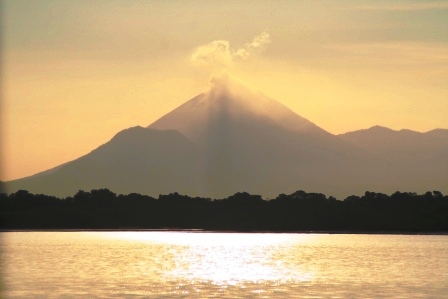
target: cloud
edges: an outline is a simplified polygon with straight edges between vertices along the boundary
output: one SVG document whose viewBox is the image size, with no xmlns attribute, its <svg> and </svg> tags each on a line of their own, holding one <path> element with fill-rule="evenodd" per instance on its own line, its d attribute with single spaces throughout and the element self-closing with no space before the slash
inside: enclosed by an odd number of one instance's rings
<svg viewBox="0 0 448 299">
<path fill-rule="evenodd" d="M 197 47 L 191 56 L 190 60 L 195 66 L 203 68 L 213 72 L 224 71 L 231 67 L 237 62 L 246 60 L 256 52 L 264 50 L 267 45 L 271 42 L 270 36 L 267 32 L 263 32 L 256 37 L 255 36 L 251 42 L 246 44 L 243 48 L 235 49 L 235 50 L 230 47 L 229 41 L 223 40 L 216 40 L 204 45 Z"/>
</svg>

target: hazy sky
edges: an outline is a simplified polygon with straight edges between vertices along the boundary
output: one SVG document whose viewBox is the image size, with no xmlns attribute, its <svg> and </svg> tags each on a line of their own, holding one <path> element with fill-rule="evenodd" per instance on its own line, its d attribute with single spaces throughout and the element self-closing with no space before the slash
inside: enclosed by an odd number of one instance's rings
<svg viewBox="0 0 448 299">
<path fill-rule="evenodd" d="M 406 128 L 421 131 L 448 127 L 448 1 L 280 1 L 185 1 L 91 0 L 1 0 L 1 44 L 1 133 L 2 179 L 7 180 L 30 175 L 76 158 L 106 142 L 118 131 L 136 125 L 146 126 L 192 97 L 207 89 L 210 76 L 224 67 L 226 71 L 267 95 L 283 103 L 299 114 L 332 133 L 339 133 L 381 125 L 396 129 Z"/>
</svg>

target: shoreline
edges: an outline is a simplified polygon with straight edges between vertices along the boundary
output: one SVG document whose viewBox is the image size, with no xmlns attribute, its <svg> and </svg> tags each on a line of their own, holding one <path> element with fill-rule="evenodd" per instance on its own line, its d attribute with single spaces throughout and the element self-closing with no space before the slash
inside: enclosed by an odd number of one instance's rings
<svg viewBox="0 0 448 299">
<path fill-rule="evenodd" d="M 303 231 L 262 231 L 256 230 L 252 231 L 246 230 L 216 230 L 194 229 L 180 229 L 176 228 L 156 229 L 132 228 L 119 228 L 115 229 L 0 229 L 0 233 L 13 232 L 174 232 L 197 233 L 214 233 L 255 234 L 323 234 L 346 235 L 350 234 L 354 235 L 442 235 L 448 235 L 448 232 L 444 231 L 438 232 L 418 232 L 396 231 L 315 231 L 311 230 Z"/>
</svg>

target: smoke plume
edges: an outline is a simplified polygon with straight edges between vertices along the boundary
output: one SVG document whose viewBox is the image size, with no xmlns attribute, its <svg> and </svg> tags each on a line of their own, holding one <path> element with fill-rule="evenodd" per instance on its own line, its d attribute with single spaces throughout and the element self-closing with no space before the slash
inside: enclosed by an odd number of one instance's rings
<svg viewBox="0 0 448 299">
<path fill-rule="evenodd" d="M 267 45 L 271 42 L 270 36 L 267 32 L 263 32 L 252 39 L 251 43 L 247 43 L 244 47 L 236 49 L 231 49 L 229 41 L 223 40 L 216 40 L 209 43 L 197 47 L 191 56 L 191 62 L 197 67 L 204 68 L 214 73 L 226 71 L 229 68 L 240 61 L 246 60 L 255 53 L 264 50 Z"/>
</svg>

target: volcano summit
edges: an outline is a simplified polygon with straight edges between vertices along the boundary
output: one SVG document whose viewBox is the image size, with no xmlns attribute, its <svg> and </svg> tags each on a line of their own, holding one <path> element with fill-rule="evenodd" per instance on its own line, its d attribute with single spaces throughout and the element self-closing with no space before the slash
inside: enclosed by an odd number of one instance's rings
<svg viewBox="0 0 448 299">
<path fill-rule="evenodd" d="M 448 192 L 448 130 L 439 129 L 425 133 L 420 133 L 407 130 L 397 131 L 379 127 L 338 135 L 333 135 L 274 100 L 247 88 L 235 80 L 227 77 L 213 78 L 211 89 L 188 101 L 145 128 L 135 127 L 121 131 L 108 142 L 82 157 L 47 171 L 25 178 L 4 183 L 8 192 L 24 189 L 34 193 L 42 193 L 60 196 L 72 195 L 79 190 L 106 188 L 119 193 L 139 193 L 153 195 L 172 192 L 220 198 L 242 191 L 261 194 L 268 197 L 301 189 L 324 193 L 341 197 L 370 190 L 380 192 L 409 191 L 422 192 L 430 190 Z"/>
</svg>

